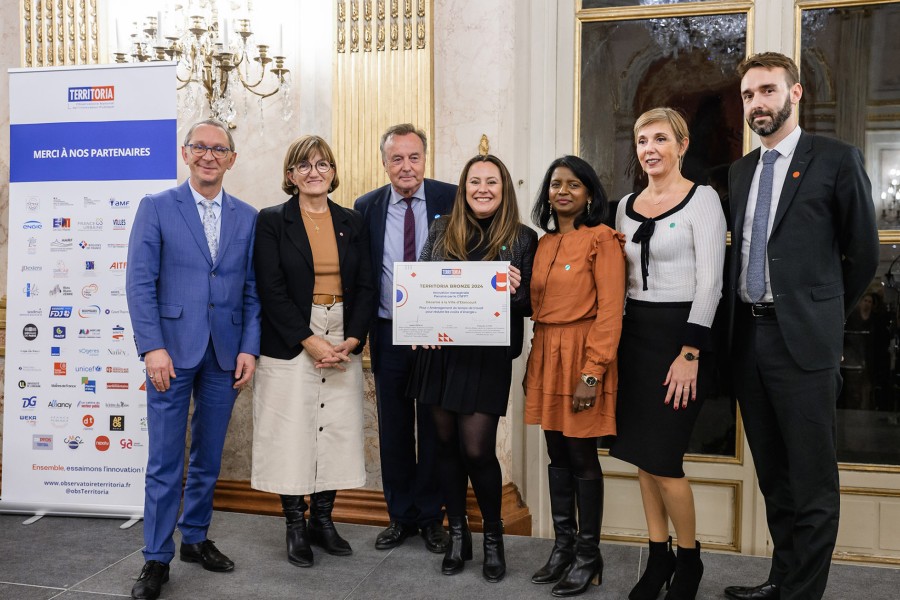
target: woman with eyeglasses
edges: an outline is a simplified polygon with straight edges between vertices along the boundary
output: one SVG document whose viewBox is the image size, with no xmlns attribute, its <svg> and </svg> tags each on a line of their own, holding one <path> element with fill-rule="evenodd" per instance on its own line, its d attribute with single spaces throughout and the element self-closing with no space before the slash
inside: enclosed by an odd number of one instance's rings
<svg viewBox="0 0 900 600">
<path fill-rule="evenodd" d="M 368 236 L 358 212 L 337 205 L 327 197 L 339 184 L 333 151 L 321 137 L 309 135 L 299 138 L 289 146 L 284 162 L 282 189 L 291 197 L 283 204 L 263 209 L 257 222 L 254 261 L 262 311 L 260 356 L 255 379 L 253 407 L 254 423 L 251 487 L 280 495 L 287 526 L 287 555 L 290 563 L 303 567 L 313 566 L 312 543 L 333 555 L 350 555 L 352 547 L 337 533 L 331 517 L 337 490 L 364 486 L 366 479 L 363 440 L 363 383 L 361 355 L 375 297 L 370 265 Z M 308 524 L 303 514 L 310 508 Z"/>
</svg>

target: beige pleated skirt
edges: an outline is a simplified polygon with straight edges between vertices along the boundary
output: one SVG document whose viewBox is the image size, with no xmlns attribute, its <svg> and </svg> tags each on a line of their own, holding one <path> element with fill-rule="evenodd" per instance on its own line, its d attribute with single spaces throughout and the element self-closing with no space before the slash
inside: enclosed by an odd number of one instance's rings
<svg viewBox="0 0 900 600">
<path fill-rule="evenodd" d="M 362 487 L 366 480 L 363 425 L 363 383 L 361 355 L 351 355 L 351 362 L 343 363 L 347 371 L 332 369 L 316 369 L 307 352 L 301 352 L 295 359 L 283 360 L 261 355 L 255 375 L 253 406 L 253 434 L 251 486 L 258 490 L 287 495 L 301 495 L 323 491 Z M 343 305 L 339 303 L 329 308 L 313 304 L 310 324 L 313 332 L 333 344 L 343 341 Z"/>
</svg>

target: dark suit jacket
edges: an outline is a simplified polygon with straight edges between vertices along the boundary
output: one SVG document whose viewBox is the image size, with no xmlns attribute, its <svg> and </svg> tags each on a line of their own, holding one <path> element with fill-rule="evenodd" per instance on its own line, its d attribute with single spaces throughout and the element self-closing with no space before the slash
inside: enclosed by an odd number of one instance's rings
<svg viewBox="0 0 900 600">
<path fill-rule="evenodd" d="M 802 133 L 788 169 L 767 246 L 769 276 L 780 327 L 791 357 L 805 370 L 837 368 L 843 349 L 843 322 L 873 278 L 879 259 L 878 239 L 870 184 L 860 150 L 835 139 Z M 733 164 L 728 175 L 732 223 L 732 249 L 729 265 L 731 320 L 733 324 L 735 304 L 741 302 L 738 293 L 742 238 L 748 195 L 760 153 L 758 148 Z"/>
<path fill-rule="evenodd" d="M 389 184 L 365 194 L 355 201 L 354 208 L 361 213 L 369 235 L 371 267 L 375 290 L 375 299 L 372 305 L 372 320 L 377 316 L 378 306 L 381 295 L 381 279 L 386 218 L 391 194 L 391 185 Z M 428 218 L 434 221 L 437 217 L 450 214 L 456 197 L 457 186 L 430 179 L 423 180 Z M 373 367 L 378 357 L 372 352 Z M 370 333 L 374 339 L 376 327 Z M 374 350 L 375 344 L 370 347 Z"/>
<path fill-rule="evenodd" d="M 280 359 L 292 359 L 302 352 L 301 341 L 313 335 L 309 325 L 315 276 L 312 252 L 300 212 L 298 196 L 294 195 L 284 204 L 263 209 L 257 221 L 254 257 L 257 284 L 262 307 L 261 354 Z M 375 301 L 369 256 L 368 235 L 360 215 L 355 211 L 340 206 L 328 200 L 337 243 L 343 292 L 344 324 L 344 337 L 356 337 L 363 343 L 353 352 L 357 354 L 362 351 L 371 316 L 371 306 Z"/>
</svg>

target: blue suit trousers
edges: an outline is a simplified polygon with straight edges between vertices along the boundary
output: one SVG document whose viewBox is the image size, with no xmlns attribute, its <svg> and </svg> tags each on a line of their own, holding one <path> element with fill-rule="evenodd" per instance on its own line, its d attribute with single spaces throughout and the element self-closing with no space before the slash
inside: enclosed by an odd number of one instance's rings
<svg viewBox="0 0 900 600">
<path fill-rule="evenodd" d="M 199 364 L 191 368 L 177 368 L 169 390 L 159 393 L 147 379 L 147 401 L 149 452 L 146 476 L 144 516 L 145 559 L 169 563 L 174 556 L 175 545 L 173 535 L 177 523 L 184 543 L 197 543 L 205 540 L 212 515 L 213 493 L 220 470 L 225 437 L 238 390 L 233 389 L 234 373 L 220 368 L 211 340 Z M 181 502 L 187 420 L 192 393 L 195 407 L 191 420 L 191 437 L 190 458 L 184 492 L 184 508 L 179 520 L 178 515 Z"/>
</svg>

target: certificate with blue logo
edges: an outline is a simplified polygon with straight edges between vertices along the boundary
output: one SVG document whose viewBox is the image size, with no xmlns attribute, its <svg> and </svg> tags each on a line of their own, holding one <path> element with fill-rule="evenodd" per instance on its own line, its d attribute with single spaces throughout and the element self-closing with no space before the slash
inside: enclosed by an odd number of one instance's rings
<svg viewBox="0 0 900 600">
<path fill-rule="evenodd" d="M 394 264 L 393 345 L 442 345 L 504 346 L 510 344 L 510 293 L 508 283 L 509 261 L 486 261 L 482 262 L 398 262 Z"/>
</svg>

